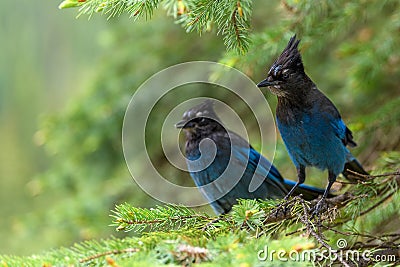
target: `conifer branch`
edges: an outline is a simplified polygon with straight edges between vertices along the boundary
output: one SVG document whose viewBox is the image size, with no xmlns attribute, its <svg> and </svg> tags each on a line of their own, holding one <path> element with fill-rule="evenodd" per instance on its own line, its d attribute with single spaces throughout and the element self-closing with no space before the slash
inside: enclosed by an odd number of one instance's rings
<svg viewBox="0 0 400 267">
<path fill-rule="evenodd" d="M 113 210 L 111 215 L 114 219 L 112 226 L 117 226 L 117 231 L 132 231 L 141 232 L 145 230 L 159 230 L 168 231 L 177 227 L 183 226 L 184 227 L 190 227 L 195 225 L 200 222 L 207 222 L 212 219 L 205 214 L 198 214 L 193 210 L 183 206 L 173 205 L 159 206 L 149 209 L 133 207 L 126 203 L 116 206 L 116 210 Z"/>
<path fill-rule="evenodd" d="M 124 248 L 126 249 L 116 250 L 106 251 L 101 253 L 95 254 L 85 258 L 79 260 L 80 263 L 83 263 L 95 260 L 96 259 L 110 255 L 114 255 L 126 253 L 132 253 L 137 252 L 140 250 L 137 248 Z"/>
<path fill-rule="evenodd" d="M 195 30 L 200 34 L 211 30 L 214 25 L 218 33 L 222 35 L 226 46 L 228 50 L 234 50 L 242 54 L 247 52 L 250 43 L 249 38 L 250 21 L 252 10 L 252 1 L 248 0 L 229 0 L 225 1 L 211 0 L 188 0 L 183 2 L 182 0 L 85 0 L 64 0 L 59 6 L 60 9 L 75 7 L 79 7 L 78 16 L 87 15 L 90 17 L 96 13 L 106 15 L 108 19 L 119 16 L 125 13 L 130 17 L 136 19 L 143 17 L 147 19 L 151 18 L 155 10 L 162 4 L 163 8 L 167 10 L 167 14 L 174 17 L 177 23 L 181 24 L 188 32 Z"/>
<path fill-rule="evenodd" d="M 320 245 L 324 247 L 330 251 L 334 251 L 332 247 L 325 241 L 323 236 L 315 231 L 315 228 L 313 224 L 312 224 L 308 213 L 309 209 L 306 205 L 304 200 L 300 198 L 298 198 L 298 200 L 301 204 L 303 209 L 303 216 L 300 216 L 300 220 L 303 224 L 307 230 L 307 233 L 311 234 L 317 241 Z M 338 255 L 337 257 L 338 261 L 345 267 L 349 267 L 350 265 L 340 257 Z M 336 256 L 340 253 L 336 252 Z"/>
<path fill-rule="evenodd" d="M 235 244 L 239 242 L 253 251 L 263 243 L 267 243 L 269 248 L 274 248 L 274 243 L 268 238 L 282 234 L 291 235 L 290 240 L 295 240 L 306 233 L 314 239 L 311 248 L 317 245 L 335 254 L 337 263 L 343 266 L 353 266 L 353 263 L 341 258 L 342 253 L 356 250 L 360 252 L 368 250 L 373 251 L 369 260 L 362 259 L 363 266 L 375 263 L 375 256 L 392 256 L 390 264 L 394 265 L 399 261 L 400 233 L 392 233 L 374 234 L 362 231 L 354 226 L 360 216 L 367 216 L 374 211 L 368 207 L 388 203 L 383 201 L 389 193 L 394 199 L 399 190 L 400 175 L 396 172 L 375 176 L 352 187 L 347 193 L 328 199 L 326 205 L 322 207 L 319 218 L 313 218 L 310 213 L 318 200 L 308 202 L 297 196 L 286 202 L 270 200 L 239 200 L 230 213 L 216 218 L 179 205 L 158 206 L 152 209 L 138 208 L 125 204 L 118 205 L 112 213 L 113 225 L 119 230 L 139 232 L 139 237 L 119 239 L 113 238 L 107 240 L 82 242 L 68 249 L 62 248 L 45 254 L 28 257 L 20 257 L 0 256 L 0 264 L 7 266 L 21 266 L 22 262 L 25 266 L 59 266 L 83 264 L 94 266 L 124 266 L 143 257 L 153 265 L 171 263 L 186 265 L 190 263 L 213 262 L 229 244 Z M 347 237 L 349 241 L 354 240 L 341 250 L 334 250 L 330 233 L 334 233 L 334 240 L 341 236 Z M 374 203 L 354 209 L 351 205 L 361 199 L 367 199 Z M 157 263 L 149 261 L 157 254 Z M 277 204 L 282 204 L 284 208 L 276 209 Z M 281 247 L 286 242 L 279 242 L 277 249 Z M 385 196 L 380 196 L 380 192 L 386 192 Z M 153 231 L 146 233 L 140 233 L 145 230 Z M 349 210 L 357 213 L 349 215 Z M 304 244 L 305 240 L 296 242 Z M 287 233 L 287 228 L 292 231 Z"/>
</svg>

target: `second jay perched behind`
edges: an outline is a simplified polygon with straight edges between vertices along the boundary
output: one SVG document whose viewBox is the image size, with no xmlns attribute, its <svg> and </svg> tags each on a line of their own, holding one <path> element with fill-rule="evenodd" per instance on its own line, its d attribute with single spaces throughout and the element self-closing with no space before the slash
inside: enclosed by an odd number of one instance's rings
<svg viewBox="0 0 400 267">
<path fill-rule="evenodd" d="M 275 199 L 284 198 L 288 191 L 296 183 L 284 179 L 278 171 L 270 162 L 251 147 L 248 142 L 235 133 L 224 128 L 220 120 L 214 111 L 212 101 L 208 100 L 184 112 L 182 121 L 177 123 L 175 127 L 184 129 L 186 137 L 185 151 L 189 171 L 196 185 L 217 214 L 226 213 L 230 211 L 233 205 L 237 203 L 237 199 Z M 309 186 L 302 185 L 293 193 L 303 194 L 304 198 L 310 200 L 316 198 L 325 191 Z M 260 181 L 260 186 L 254 191 L 250 192 L 249 187 L 253 179 Z"/>
</svg>

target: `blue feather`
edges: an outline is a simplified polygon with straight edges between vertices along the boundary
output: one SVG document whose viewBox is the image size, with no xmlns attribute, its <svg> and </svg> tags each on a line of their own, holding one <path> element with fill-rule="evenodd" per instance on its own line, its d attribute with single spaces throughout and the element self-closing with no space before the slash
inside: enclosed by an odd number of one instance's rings
<svg viewBox="0 0 400 267">
<path fill-rule="evenodd" d="M 328 184 L 324 192 L 323 199 L 327 196 L 332 185 L 340 173 L 347 175 L 347 168 L 365 174 L 366 172 L 345 146 L 356 147 L 351 131 L 346 126 L 334 104 L 321 92 L 305 72 L 298 46 L 300 40 L 296 40 L 296 36 L 293 36 L 281 54 L 275 61 L 270 69 L 267 78 L 258 84 L 259 87 L 268 87 L 273 94 L 277 95 L 278 101 L 276 113 L 277 125 L 290 157 L 296 167 L 298 175 L 298 181 L 290 191 L 287 196 L 291 194 L 295 188 L 304 182 L 306 178 L 305 167 L 313 166 L 323 170 L 328 170 Z M 316 209 L 319 210 L 320 201 Z"/>
<path fill-rule="evenodd" d="M 283 199 L 288 192 L 290 182 L 283 178 L 275 166 L 257 151 L 245 140 L 235 133 L 225 129 L 209 103 L 205 102 L 185 112 L 183 121 L 178 123 L 185 130 L 186 138 L 186 153 L 188 169 L 196 185 L 217 214 L 229 212 L 238 199 Z M 321 189 L 310 187 L 300 189 L 294 193 L 304 195 L 306 199 L 314 199 L 321 193 Z M 203 118 L 204 113 L 211 118 Z"/>
</svg>

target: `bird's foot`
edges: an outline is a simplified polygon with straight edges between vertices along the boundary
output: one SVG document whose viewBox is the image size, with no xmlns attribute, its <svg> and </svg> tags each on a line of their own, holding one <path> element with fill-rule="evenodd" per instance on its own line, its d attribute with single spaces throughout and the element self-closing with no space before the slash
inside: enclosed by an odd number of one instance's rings
<svg viewBox="0 0 400 267">
<path fill-rule="evenodd" d="M 326 203 L 325 198 L 321 198 L 317 203 L 314 208 L 311 215 L 313 217 L 319 218 L 319 216 L 318 216 L 321 210 Z"/>
<path fill-rule="evenodd" d="M 276 218 L 283 216 L 287 216 L 286 215 L 291 206 L 291 201 L 288 201 L 288 198 L 285 197 L 274 209 L 271 213 L 275 213 L 274 214 Z"/>
</svg>

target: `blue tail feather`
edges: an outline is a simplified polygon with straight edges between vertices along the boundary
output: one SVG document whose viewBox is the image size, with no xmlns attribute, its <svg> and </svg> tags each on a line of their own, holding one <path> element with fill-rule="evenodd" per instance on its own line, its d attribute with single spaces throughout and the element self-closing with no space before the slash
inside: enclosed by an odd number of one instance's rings
<svg viewBox="0 0 400 267">
<path fill-rule="evenodd" d="M 348 170 L 361 174 L 366 175 L 370 174 L 366 171 L 365 171 L 361 164 L 354 158 L 353 160 L 349 161 L 345 164 L 344 170 L 342 173 L 347 179 L 352 178 L 349 176 L 354 176 L 356 175 L 352 173 L 348 171 Z"/>
</svg>

